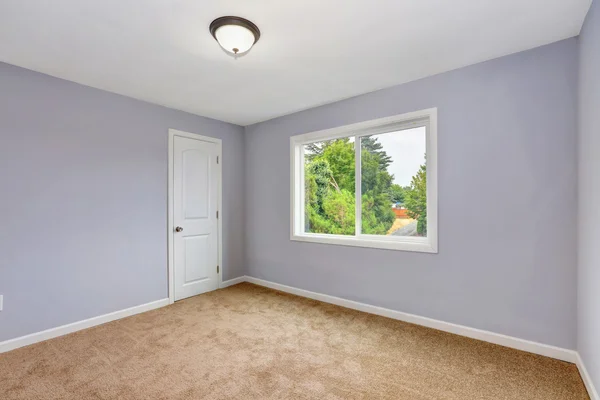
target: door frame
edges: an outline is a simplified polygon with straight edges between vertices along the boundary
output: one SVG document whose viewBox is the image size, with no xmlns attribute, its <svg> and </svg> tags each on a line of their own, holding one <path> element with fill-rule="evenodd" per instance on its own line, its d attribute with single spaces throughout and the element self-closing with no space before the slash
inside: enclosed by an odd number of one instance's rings
<svg viewBox="0 0 600 400">
<path fill-rule="evenodd" d="M 168 222 L 167 230 L 168 238 L 168 289 L 169 305 L 174 303 L 174 234 L 174 138 L 177 136 L 216 144 L 218 160 L 217 169 L 217 198 L 217 210 L 219 214 L 217 220 L 218 263 L 219 267 L 218 280 L 218 288 L 222 287 L 223 266 L 222 259 L 222 194 L 222 140 L 215 138 L 177 130 L 169 128 L 168 133 Z"/>
</svg>

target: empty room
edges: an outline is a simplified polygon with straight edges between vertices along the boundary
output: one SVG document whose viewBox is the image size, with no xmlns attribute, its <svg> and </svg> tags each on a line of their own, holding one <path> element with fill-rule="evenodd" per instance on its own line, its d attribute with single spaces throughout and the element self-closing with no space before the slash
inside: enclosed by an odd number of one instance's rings
<svg viewBox="0 0 600 400">
<path fill-rule="evenodd" d="M 600 0 L 286 0 L 1 0 L 0 11 L 0 400 L 177 399 L 600 400 L 600 13 Z"/>
</svg>

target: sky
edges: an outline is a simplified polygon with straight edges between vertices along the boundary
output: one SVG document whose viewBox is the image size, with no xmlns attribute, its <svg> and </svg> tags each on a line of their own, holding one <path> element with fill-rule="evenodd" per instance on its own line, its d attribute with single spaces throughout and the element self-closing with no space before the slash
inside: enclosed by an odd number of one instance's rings
<svg viewBox="0 0 600 400">
<path fill-rule="evenodd" d="M 383 145 L 383 149 L 388 155 L 392 157 L 392 162 L 388 168 L 388 172 L 394 175 L 394 183 L 404 186 L 408 186 L 421 165 L 425 163 L 426 143 L 426 128 L 423 127 L 371 136 L 376 139 Z"/>
</svg>

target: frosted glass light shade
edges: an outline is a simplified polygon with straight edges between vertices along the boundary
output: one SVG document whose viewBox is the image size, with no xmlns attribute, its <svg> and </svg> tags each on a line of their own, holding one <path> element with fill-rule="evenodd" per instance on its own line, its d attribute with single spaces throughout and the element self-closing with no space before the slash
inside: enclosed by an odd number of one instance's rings
<svg viewBox="0 0 600 400">
<path fill-rule="evenodd" d="M 215 33 L 216 39 L 223 49 L 233 54 L 239 54 L 247 52 L 253 45 L 255 41 L 253 33 L 247 28 L 237 25 L 226 25 L 217 29 Z"/>
<path fill-rule="evenodd" d="M 256 25 L 250 21 L 240 17 L 230 16 L 216 18 L 210 25 L 209 29 L 212 35 L 222 48 L 231 55 L 237 56 L 248 52 L 252 47 L 260 38 L 260 31 Z"/>
</svg>

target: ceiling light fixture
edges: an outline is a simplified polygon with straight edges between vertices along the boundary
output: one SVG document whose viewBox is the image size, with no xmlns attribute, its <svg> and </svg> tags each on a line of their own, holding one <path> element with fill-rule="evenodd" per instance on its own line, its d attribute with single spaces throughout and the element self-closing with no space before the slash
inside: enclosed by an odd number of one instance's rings
<svg viewBox="0 0 600 400">
<path fill-rule="evenodd" d="M 211 23 L 209 29 L 211 34 L 219 44 L 228 54 L 232 55 L 236 58 L 247 53 L 260 38 L 260 32 L 257 26 L 250 21 L 240 17 L 230 16 L 225 16 L 216 19 Z"/>
</svg>

